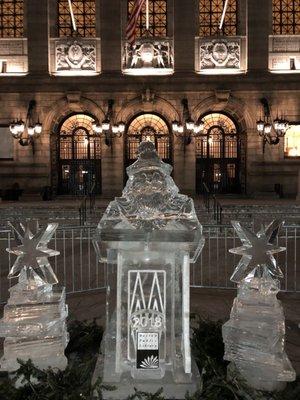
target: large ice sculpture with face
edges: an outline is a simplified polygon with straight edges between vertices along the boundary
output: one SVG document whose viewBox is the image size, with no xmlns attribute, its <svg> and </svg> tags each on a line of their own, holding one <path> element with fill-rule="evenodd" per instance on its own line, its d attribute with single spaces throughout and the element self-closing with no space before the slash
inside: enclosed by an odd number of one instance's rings
<svg viewBox="0 0 300 400">
<path fill-rule="evenodd" d="M 109 393 L 108 398 L 125 398 L 133 392 L 135 387 L 150 391 L 156 391 L 159 387 L 163 387 L 165 396 L 169 398 L 183 398 L 186 392 L 195 391 L 198 372 L 191 360 L 189 336 L 189 274 L 190 262 L 194 262 L 203 246 L 202 228 L 195 213 L 193 201 L 185 195 L 181 195 L 171 176 L 172 167 L 159 159 L 152 142 L 142 142 L 139 147 L 139 159 L 127 169 L 129 178 L 121 196 L 110 203 L 98 226 L 95 244 L 100 259 L 106 263 L 108 280 L 107 323 L 105 338 L 103 344 L 104 359 L 101 368 L 95 372 L 95 378 L 103 370 L 102 376 L 103 382 L 113 384 L 118 390 Z"/>
</svg>

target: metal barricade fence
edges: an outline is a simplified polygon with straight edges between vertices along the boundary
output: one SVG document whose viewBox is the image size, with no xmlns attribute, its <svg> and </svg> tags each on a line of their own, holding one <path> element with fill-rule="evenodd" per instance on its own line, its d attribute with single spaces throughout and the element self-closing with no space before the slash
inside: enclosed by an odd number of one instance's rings
<svg viewBox="0 0 300 400">
<path fill-rule="evenodd" d="M 104 289 L 106 285 L 105 272 L 104 266 L 98 263 L 92 240 L 95 230 L 95 226 L 66 226 L 57 229 L 51 241 L 49 242 L 48 247 L 59 251 L 60 255 L 49 258 L 50 263 L 58 279 L 60 285 L 65 286 L 67 294 L 89 291 L 99 289 Z M 13 254 L 7 253 L 4 249 L 15 246 L 14 235 L 11 230 L 0 230 L 0 302 L 5 302 L 8 297 L 8 289 L 16 283 L 16 279 L 7 279 L 7 276 L 16 258 Z"/>
<path fill-rule="evenodd" d="M 204 225 L 203 230 L 206 241 L 203 250 L 196 263 L 191 265 L 191 286 L 196 287 L 217 288 L 228 289 L 237 287 L 230 280 L 231 275 L 238 264 L 241 256 L 229 252 L 229 249 L 241 246 L 241 242 L 231 225 L 221 225 L 217 226 L 211 225 Z M 277 241 L 278 246 L 286 247 L 286 251 L 276 254 L 275 258 L 283 274 L 281 281 L 281 291 L 300 292 L 300 268 L 296 266 L 299 259 L 300 261 L 300 226 L 292 225 L 284 225 L 281 229 Z"/>
<path fill-rule="evenodd" d="M 48 247 L 60 251 L 60 255 L 49 259 L 51 264 L 58 278 L 60 285 L 66 286 L 67 294 L 104 289 L 106 286 L 105 265 L 98 264 L 92 241 L 96 226 L 68 226 L 58 228 Z M 191 286 L 195 288 L 216 288 L 229 289 L 235 288 L 235 284 L 230 281 L 230 277 L 241 256 L 229 253 L 228 249 L 242 245 L 232 227 L 223 225 L 204 225 L 203 230 L 206 241 L 202 252 L 196 263 L 191 265 Z M 284 275 L 282 282 L 282 291 L 300 292 L 300 270 L 297 266 L 297 262 L 300 257 L 300 226 L 285 226 L 281 229 L 277 244 L 287 248 L 286 252 L 279 253 L 276 257 Z M 16 283 L 16 279 L 8 280 L 7 275 L 15 260 L 15 256 L 6 252 L 5 249 L 14 246 L 14 234 L 8 229 L 0 230 L 0 303 L 7 301 L 9 288 Z"/>
</svg>

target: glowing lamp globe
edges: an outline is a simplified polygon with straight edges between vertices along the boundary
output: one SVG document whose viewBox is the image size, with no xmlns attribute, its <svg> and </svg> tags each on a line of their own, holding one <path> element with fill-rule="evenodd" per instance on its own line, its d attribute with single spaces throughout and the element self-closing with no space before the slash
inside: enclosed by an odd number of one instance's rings
<svg viewBox="0 0 300 400">
<path fill-rule="evenodd" d="M 113 125 L 112 128 L 112 132 L 116 134 L 117 133 L 119 132 L 119 126 L 117 125 Z"/>
<path fill-rule="evenodd" d="M 122 121 L 120 121 L 118 126 L 119 130 L 120 133 L 124 133 L 125 129 L 125 123 Z"/>
<path fill-rule="evenodd" d="M 35 130 L 33 126 L 28 126 L 27 131 L 29 136 L 33 136 L 35 132 Z"/>
<path fill-rule="evenodd" d="M 259 132 L 263 132 L 264 128 L 264 121 L 260 120 L 258 121 L 257 122 L 257 131 Z"/>
<path fill-rule="evenodd" d="M 42 124 L 38 122 L 38 123 L 35 124 L 34 130 L 36 134 L 41 134 L 42 130 Z"/>
<path fill-rule="evenodd" d="M 267 134 L 271 133 L 272 128 L 271 124 L 267 123 L 266 123 L 264 127 L 264 131 L 266 135 Z"/>
</svg>

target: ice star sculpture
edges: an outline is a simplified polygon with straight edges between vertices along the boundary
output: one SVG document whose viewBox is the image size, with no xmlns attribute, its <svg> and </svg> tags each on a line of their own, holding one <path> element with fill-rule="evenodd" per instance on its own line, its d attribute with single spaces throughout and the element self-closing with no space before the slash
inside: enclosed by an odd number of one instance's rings
<svg viewBox="0 0 300 400">
<path fill-rule="evenodd" d="M 4 308 L 4 314 L 0 322 L 0 337 L 4 337 L 3 356 L 0 360 L 0 370 L 12 373 L 19 368 L 18 359 L 25 360 L 31 359 L 35 365 L 41 369 L 54 368 L 65 369 L 67 362 L 64 351 L 69 339 L 66 327 L 66 321 L 68 310 L 65 300 L 66 295 L 64 287 L 52 286 L 58 282 L 47 257 L 58 255 L 58 251 L 50 249 L 47 246 L 59 224 L 53 223 L 48 224 L 46 228 L 37 229 L 32 232 L 29 224 L 19 224 L 15 226 L 10 224 L 14 231 L 18 246 L 7 249 L 8 252 L 18 256 L 8 275 L 8 278 L 19 277 L 18 282 L 9 289 L 10 296 Z M 21 384 L 19 378 L 14 385 Z"/>
<path fill-rule="evenodd" d="M 275 220 L 270 223 L 267 227 L 262 227 L 260 231 L 256 234 L 245 227 L 242 227 L 238 221 L 232 221 L 232 224 L 236 232 L 243 244 L 243 246 L 228 250 L 232 253 L 242 255 L 242 257 L 231 278 L 231 281 L 239 283 L 243 280 L 249 281 L 255 276 L 265 277 L 270 275 L 276 278 L 284 277 L 273 256 L 275 254 L 284 251 L 285 247 L 279 247 L 274 244 L 275 239 L 282 224 L 282 222 Z"/>
<path fill-rule="evenodd" d="M 20 223 L 18 228 L 10 223 L 16 235 L 17 242 L 21 243 L 19 246 L 6 249 L 9 253 L 17 255 L 17 258 L 9 273 L 8 278 L 12 278 L 20 275 L 23 270 L 25 270 L 27 280 L 32 282 L 33 280 L 38 286 L 43 285 L 52 285 L 58 282 L 57 278 L 48 260 L 48 257 L 59 255 L 59 252 L 48 248 L 47 245 L 53 236 L 58 225 L 57 223 L 49 223 L 45 229 L 37 229 L 37 233 L 33 234 L 28 224 L 24 225 Z"/>
<path fill-rule="evenodd" d="M 233 380 L 239 374 L 252 387 L 259 390 L 273 391 L 283 389 L 287 381 L 295 381 L 295 372 L 284 350 L 285 334 L 285 325 L 283 309 L 276 296 L 280 286 L 279 279 L 283 275 L 274 258 L 273 254 L 286 250 L 274 244 L 280 227 L 282 223 L 278 221 L 274 221 L 255 234 L 236 221 L 232 221 L 233 226 L 242 242 L 243 246 L 229 250 L 231 253 L 243 255 L 230 280 L 238 283 L 238 293 L 231 310 L 230 320 L 223 325 L 222 331 L 225 348 L 224 359 L 231 361 L 228 368 L 228 377 L 233 376 Z"/>
</svg>

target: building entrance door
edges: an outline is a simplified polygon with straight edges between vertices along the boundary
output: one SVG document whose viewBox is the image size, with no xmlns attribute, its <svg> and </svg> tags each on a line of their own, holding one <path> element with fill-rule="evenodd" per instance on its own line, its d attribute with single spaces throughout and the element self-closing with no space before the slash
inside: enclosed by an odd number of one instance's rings
<svg viewBox="0 0 300 400">
<path fill-rule="evenodd" d="M 59 134 L 58 147 L 58 160 L 57 164 L 58 170 L 58 194 L 67 195 L 82 195 L 90 193 L 92 189 L 95 194 L 101 194 L 101 144 L 100 137 L 94 135 L 92 128 L 92 124 L 94 120 L 91 116 L 83 114 L 78 114 L 70 116 L 62 125 Z"/>
<path fill-rule="evenodd" d="M 205 183 L 209 190 L 214 193 L 241 193 L 241 184 L 240 180 L 241 172 L 241 144 L 235 124 L 229 117 L 223 114 L 213 113 L 201 118 L 204 122 L 204 133 L 196 138 L 196 189 L 197 193 L 203 193 L 203 184 Z"/>
<path fill-rule="evenodd" d="M 138 147 L 141 141 L 148 140 L 153 142 L 160 157 L 166 163 L 172 164 L 172 150 L 170 134 L 168 126 L 162 118 L 155 114 L 141 114 L 132 120 L 132 121 L 128 127 L 126 136 L 125 137 L 125 155 L 124 162 L 125 172 L 127 167 L 137 160 L 137 153 Z M 127 179 L 126 174 L 125 175 L 125 180 Z"/>
</svg>

